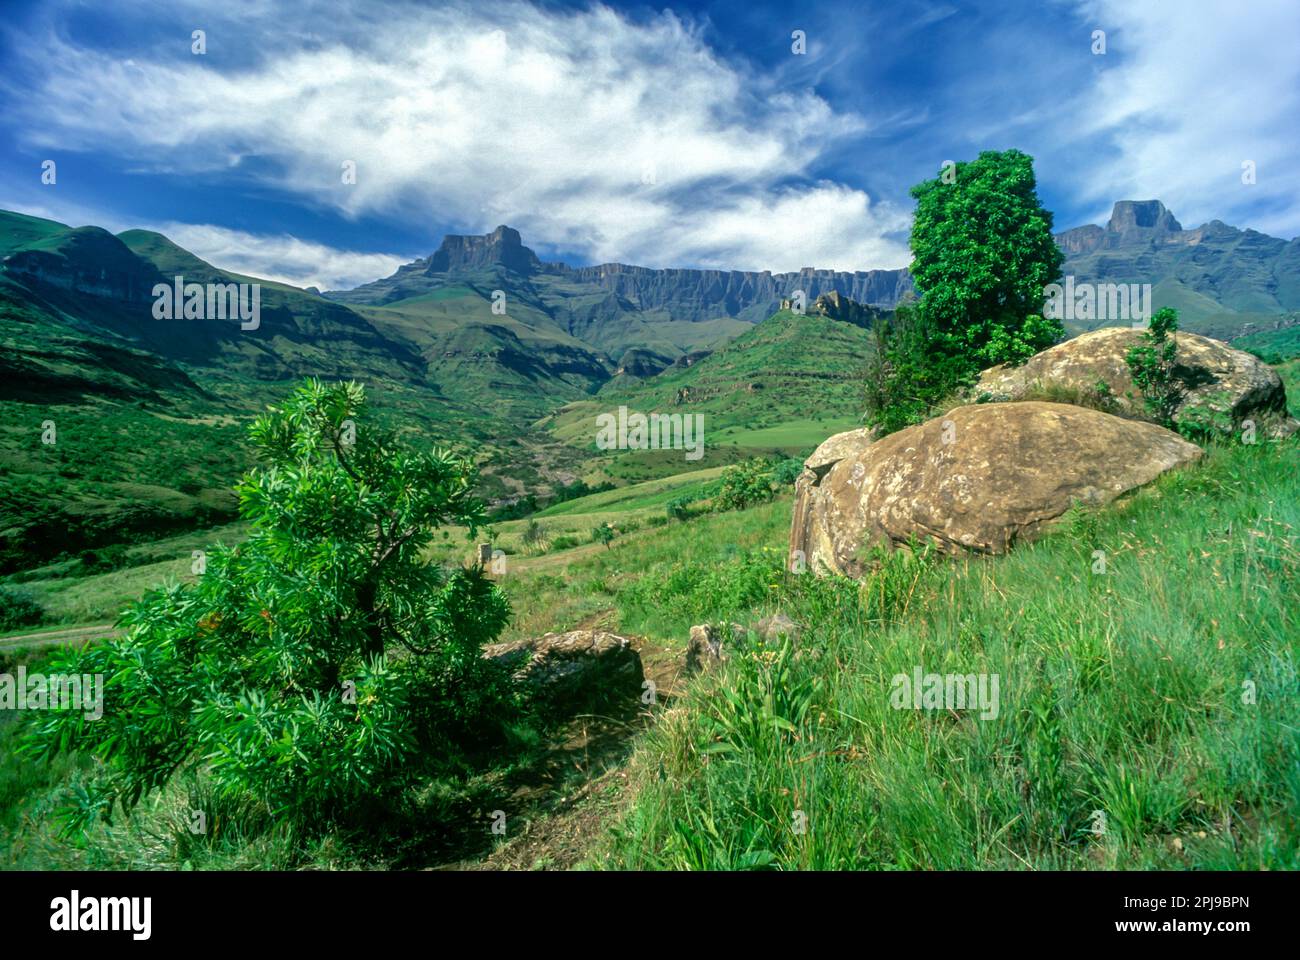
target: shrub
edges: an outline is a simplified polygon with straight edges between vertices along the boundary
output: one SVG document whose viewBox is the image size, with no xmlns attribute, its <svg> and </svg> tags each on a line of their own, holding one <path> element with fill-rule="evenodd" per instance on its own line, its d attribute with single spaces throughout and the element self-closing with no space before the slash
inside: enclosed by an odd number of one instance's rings
<svg viewBox="0 0 1300 960">
<path fill-rule="evenodd" d="M 668 501 L 665 506 L 666 519 L 674 519 L 680 521 L 684 521 L 690 518 L 690 514 L 689 505 L 692 500 L 686 497 L 678 497 Z"/>
<path fill-rule="evenodd" d="M 544 526 L 534 519 L 529 518 L 521 536 L 521 540 L 524 546 L 531 550 L 539 550 L 545 547 L 550 538 L 548 532 Z"/>
<path fill-rule="evenodd" d="M 591 534 L 591 542 L 604 544 L 608 550 L 615 535 L 615 530 L 608 522 L 592 528 Z"/>
<path fill-rule="evenodd" d="M 1173 416 L 1182 397 L 1181 385 L 1173 376 L 1177 347 L 1174 335 L 1178 328 L 1178 315 L 1174 309 L 1165 307 L 1156 312 L 1139 342 L 1127 351 L 1125 358 L 1133 380 L 1140 392 L 1148 412 L 1158 423 L 1173 428 Z"/>
<path fill-rule="evenodd" d="M 403 449 L 391 435 L 363 424 L 364 394 L 359 384 L 324 385 L 312 379 L 252 426 L 250 434 L 261 462 L 238 485 L 241 515 L 252 526 L 248 539 L 234 549 L 214 548 L 197 583 L 153 590 L 123 614 L 124 637 L 82 649 L 68 648 L 54 655 L 51 672 L 105 674 L 107 695 L 101 720 L 88 721 L 78 712 L 50 711 L 30 720 L 23 751 L 38 758 L 75 750 L 91 751 L 104 761 L 103 774 L 79 795 L 71 826 L 130 808 L 183 770 L 206 767 L 221 794 L 253 797 L 273 814 L 310 829 L 364 817 L 368 808 L 391 800 L 420 770 L 435 766 L 468 737 L 480 742 L 502 726 L 515 704 L 511 685 L 478 652 L 509 620 L 506 597 L 477 568 L 448 570 L 419 560 L 438 525 L 465 525 L 472 535 L 483 523 L 483 507 L 472 494 L 473 468 L 444 451 L 416 452 Z"/>
<path fill-rule="evenodd" d="M 38 624 L 44 619 L 44 609 L 28 592 L 0 585 L 0 630 L 14 630 Z"/>
<path fill-rule="evenodd" d="M 778 463 L 772 472 L 772 481 L 779 486 L 793 486 L 803 471 L 803 461 L 795 458 L 787 458 Z"/>
<path fill-rule="evenodd" d="M 114 544 L 104 547 L 83 551 L 79 558 L 82 568 L 89 573 L 98 573 L 107 572 L 124 567 L 128 565 L 126 547 L 120 544 Z"/>
<path fill-rule="evenodd" d="M 715 510 L 742 509 L 761 502 L 766 502 L 772 498 L 771 476 L 766 462 L 759 458 L 752 458 L 724 469 L 719 489 L 714 500 Z"/>
</svg>

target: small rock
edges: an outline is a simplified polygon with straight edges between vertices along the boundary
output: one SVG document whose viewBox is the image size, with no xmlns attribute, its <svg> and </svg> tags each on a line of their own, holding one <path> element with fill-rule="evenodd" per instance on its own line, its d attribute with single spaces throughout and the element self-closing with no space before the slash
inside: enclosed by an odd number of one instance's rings
<svg viewBox="0 0 1300 960">
<path fill-rule="evenodd" d="M 718 628 L 710 624 L 691 626 L 685 662 L 685 670 L 688 675 L 704 670 L 711 669 L 725 661 L 727 657 L 723 650 L 722 636 Z"/>
<path fill-rule="evenodd" d="M 788 637 L 793 643 L 797 643 L 802 628 L 782 612 L 778 612 L 755 623 L 752 630 L 767 643 L 778 643 L 782 637 Z"/>
<path fill-rule="evenodd" d="M 550 633 L 538 638 L 489 645 L 481 652 L 484 658 L 496 661 L 508 669 L 538 697 L 557 710 L 575 709 L 590 703 L 616 697 L 637 697 L 641 696 L 644 674 L 640 656 L 628 638 L 604 631 L 576 630 L 565 633 Z"/>
</svg>

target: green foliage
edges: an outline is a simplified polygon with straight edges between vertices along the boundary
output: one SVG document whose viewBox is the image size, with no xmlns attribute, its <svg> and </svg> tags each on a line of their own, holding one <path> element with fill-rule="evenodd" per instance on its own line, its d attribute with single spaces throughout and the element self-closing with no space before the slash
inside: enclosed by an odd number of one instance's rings
<svg viewBox="0 0 1300 960">
<path fill-rule="evenodd" d="M 791 457 L 780 461 L 772 470 L 772 482 L 779 486 L 793 486 L 803 471 L 803 460 Z"/>
<path fill-rule="evenodd" d="M 1182 397 L 1182 387 L 1173 375 L 1177 349 L 1175 334 L 1178 328 L 1178 314 L 1173 308 L 1159 309 L 1151 319 L 1148 329 L 1141 335 L 1140 342 L 1127 351 L 1125 358 L 1133 380 L 1141 393 L 1147 412 L 1159 423 L 1171 429 L 1174 425 L 1174 416 Z"/>
<path fill-rule="evenodd" d="M 592 528 L 591 533 L 591 542 L 603 544 L 608 550 L 615 536 L 615 529 L 607 522 Z"/>
<path fill-rule="evenodd" d="M 722 510 L 741 509 L 770 500 L 773 495 L 772 474 L 767 462 L 760 458 L 752 458 L 728 467 L 723 471 L 718 490 L 714 498 L 715 509 Z"/>
<path fill-rule="evenodd" d="M 359 818 L 376 805 L 392 801 L 416 773 L 445 761 L 471 734 L 482 740 L 512 705 L 513 692 L 479 656 L 480 647 L 498 634 L 510 617 L 506 598 L 476 569 L 446 570 L 419 560 L 437 526 L 460 523 L 473 533 L 483 521 L 482 505 L 473 497 L 471 466 L 443 451 L 411 453 L 390 435 L 363 422 L 364 390 L 354 382 L 330 387 L 312 379 L 254 424 L 249 434 L 263 465 L 248 472 L 238 486 L 241 516 L 252 526 L 248 539 L 234 549 L 213 548 L 205 572 L 193 586 L 169 586 L 146 595 L 122 615 L 122 638 L 56 654 L 51 672 L 103 674 L 107 679 L 103 718 L 89 722 L 79 713 L 51 711 L 34 720 L 23 752 L 45 758 L 64 751 L 91 751 L 104 761 L 105 775 L 83 792 L 70 825 L 78 827 L 118 806 L 127 811 L 183 770 L 206 766 L 219 793 L 254 798 L 273 814 L 317 830 L 329 822 Z"/>
<path fill-rule="evenodd" d="M 1052 344 L 1064 334 L 1059 322 L 1043 318 L 1044 287 L 1058 279 L 1064 258 L 1052 235 L 1052 214 L 1040 206 L 1031 157 L 1015 149 L 1003 152 L 983 151 L 975 161 L 956 164 L 952 179 L 941 176 L 911 188 L 917 205 L 911 237 L 912 273 L 920 294 L 933 354 L 966 358 L 974 370 L 1004 362 L 1017 363 Z"/>
<path fill-rule="evenodd" d="M 970 378 L 970 366 L 962 357 L 943 354 L 934 348 L 937 339 L 925 314 L 917 305 L 903 305 L 896 310 L 893 317 L 877 323 L 874 329 L 876 349 L 866 365 L 865 400 L 866 422 L 885 435 L 925 420 L 957 387 Z"/>
<path fill-rule="evenodd" d="M 1193 402 L 1182 403 L 1178 410 L 1176 427 L 1179 433 L 1190 440 L 1202 444 L 1221 439 L 1233 433 L 1236 426 L 1231 414 L 1231 395 L 1227 390 L 1215 392 L 1209 396 L 1199 398 Z"/>
<path fill-rule="evenodd" d="M 984 152 L 973 162 L 959 163 L 942 176 L 916 185 L 911 192 L 918 202 L 911 235 L 912 275 L 922 299 L 915 307 L 902 306 L 891 321 L 876 324 L 876 353 L 868 363 L 866 391 L 867 422 L 888 433 L 924 419 L 943 399 L 971 381 L 982 368 L 1001 363 L 1019 363 L 1060 339 L 1065 334 L 1060 321 L 1043 317 L 1044 288 L 1059 277 L 1063 256 L 1052 238 L 1052 215 L 1039 204 L 1031 158 L 1018 150 Z"/>
<path fill-rule="evenodd" d="M 6 586 L 0 586 L 0 630 L 14 630 L 38 624 L 44 619 L 44 611 L 40 603 L 25 591 Z"/>
<path fill-rule="evenodd" d="M 79 558 L 81 566 L 88 572 L 97 573 L 118 569 L 127 565 L 128 561 L 125 546 L 118 544 L 114 544 L 100 548 L 83 551 Z"/>
</svg>

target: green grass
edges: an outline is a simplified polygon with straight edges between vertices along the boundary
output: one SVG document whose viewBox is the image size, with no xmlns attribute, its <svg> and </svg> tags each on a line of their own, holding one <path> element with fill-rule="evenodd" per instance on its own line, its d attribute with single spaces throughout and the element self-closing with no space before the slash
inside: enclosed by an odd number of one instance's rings
<svg viewBox="0 0 1300 960">
<path fill-rule="evenodd" d="M 812 450 L 830 435 L 862 427 L 861 419 L 851 417 L 836 417 L 832 418 L 803 418 L 765 427 L 755 428 L 736 427 L 723 430 L 715 437 L 710 437 L 711 442 L 734 443 L 747 448 L 778 450 L 782 452 L 795 453 Z"/>
<path fill-rule="evenodd" d="M 1293 417 L 1300 418 L 1300 357 L 1276 365 L 1275 369 L 1282 379 L 1287 393 L 1289 411 Z"/>
<path fill-rule="evenodd" d="M 1273 364 L 1277 364 L 1300 357 L 1300 324 L 1276 330 L 1263 331 L 1236 338 L 1230 343 L 1234 348 L 1248 351 Z"/>
<path fill-rule="evenodd" d="M 670 500 L 680 496 L 699 492 L 721 476 L 722 467 L 685 472 L 660 479 L 630 485 L 557 504 L 535 514 L 538 520 L 572 515 L 604 513 L 614 511 L 628 513 L 662 507 Z"/>
<path fill-rule="evenodd" d="M 1006 557 L 931 565 L 897 559 L 865 584 L 781 575 L 778 529 L 767 553 L 641 561 L 649 587 L 619 594 L 629 613 L 653 594 L 673 636 L 710 606 L 718 618 L 779 606 L 806 627 L 798 658 L 770 648 L 737 649 L 723 677 L 703 679 L 645 738 L 632 763 L 637 798 L 593 862 L 599 866 L 659 869 L 792 869 L 1295 868 L 1300 865 L 1300 690 L 1296 675 L 1300 596 L 1300 475 L 1295 444 L 1213 449 L 1204 464 L 1168 476 L 1115 509 L 1076 516 L 1053 535 Z M 1001 711 L 995 721 L 970 712 L 892 710 L 891 679 L 918 666 L 926 672 L 999 675 Z M 1094 550 L 1107 551 L 1107 574 L 1093 574 Z M 1097 809 L 1105 813 L 1105 833 L 1093 833 Z"/>
<path fill-rule="evenodd" d="M 1066 868 L 1296 868 L 1300 863 L 1300 690 L 1296 669 L 1300 580 L 1300 473 L 1293 444 L 1212 449 L 1203 464 L 1173 474 L 1106 511 L 1076 513 L 1045 539 L 1000 558 L 931 562 L 898 556 L 863 584 L 787 574 L 783 568 L 790 507 L 788 497 L 760 507 L 637 529 L 602 547 L 550 554 L 513 567 L 501 581 L 515 612 L 503 640 L 596 623 L 681 651 L 692 623 L 752 620 L 780 608 L 805 627 L 798 653 L 736 643 L 726 672 L 701 678 L 664 707 L 628 762 L 631 801 L 589 858 L 588 866 L 651 868 Z M 250 809 L 225 809 L 223 835 L 196 845 L 175 829 L 203 782 L 177 783 L 151 801 L 130 821 L 103 828 L 84 846 L 58 840 L 56 810 L 63 792 L 86 775 L 85 760 L 38 769 L 13 757 L 12 726 L 0 726 L 0 860 L 14 866 L 363 866 L 373 854 L 333 835 L 307 843 L 277 833 Z M 998 674 L 999 716 L 890 709 L 890 679 L 919 665 L 927 672 Z M 480 778 L 460 794 L 446 785 L 430 788 L 451 805 L 500 796 Z M 593 496 L 576 518 L 611 517 L 595 500 Z M 1106 550 L 1108 573 L 1093 574 L 1094 550 Z M 1093 834 L 1096 809 L 1106 813 L 1106 833 Z M 1255 703 L 1241 701 L 1246 680 L 1255 683 Z"/>
</svg>

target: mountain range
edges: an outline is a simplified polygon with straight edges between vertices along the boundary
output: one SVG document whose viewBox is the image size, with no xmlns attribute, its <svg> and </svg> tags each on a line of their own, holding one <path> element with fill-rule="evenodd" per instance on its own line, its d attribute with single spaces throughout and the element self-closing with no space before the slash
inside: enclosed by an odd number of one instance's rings
<svg viewBox="0 0 1300 960">
<path fill-rule="evenodd" d="M 761 272 L 648 268 L 615 263 L 577 267 L 543 261 L 506 225 L 482 236 L 447 236 L 435 252 L 355 290 L 321 293 L 223 271 L 153 231 L 77 227 L 17 213 L 0 212 L 0 468 L 7 496 L 0 508 L 0 569 L 20 566 L 35 544 L 54 551 L 151 537 L 232 516 L 231 486 L 243 468 L 243 427 L 249 416 L 282 396 L 287 383 L 305 376 L 365 381 L 381 421 L 426 443 L 461 443 L 481 465 L 480 493 L 497 501 L 578 477 L 626 479 L 680 466 L 596 455 L 588 424 L 603 406 L 685 406 L 707 412 L 723 446 L 710 448 L 709 463 L 775 449 L 798 452 L 806 438 L 854 421 L 861 364 L 870 351 L 869 325 L 913 291 L 907 270 Z M 1107 223 L 1068 230 L 1057 237 L 1076 282 L 1152 282 L 1155 304 L 1180 307 L 1184 328 L 1225 338 L 1295 324 L 1300 300 L 1300 244 L 1214 222 L 1186 231 L 1159 201 L 1122 201 Z M 261 322 L 251 331 L 231 319 L 155 319 L 152 290 L 178 276 L 199 284 L 260 283 Z M 804 318 L 781 308 L 783 301 L 802 289 L 811 310 Z M 57 443 L 42 440 L 47 425 L 58 433 Z"/>
</svg>

